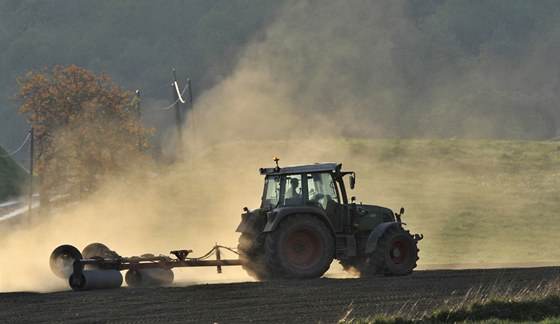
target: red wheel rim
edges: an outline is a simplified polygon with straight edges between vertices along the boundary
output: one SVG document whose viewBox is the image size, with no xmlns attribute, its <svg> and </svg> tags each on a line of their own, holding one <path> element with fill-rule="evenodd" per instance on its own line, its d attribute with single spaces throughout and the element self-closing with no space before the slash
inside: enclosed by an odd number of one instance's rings
<svg viewBox="0 0 560 324">
<path fill-rule="evenodd" d="M 390 255 L 390 259 L 392 264 L 398 266 L 406 266 L 410 257 L 410 252 L 409 247 L 405 240 L 398 238 L 393 241 L 390 245 L 389 251 Z"/>
<path fill-rule="evenodd" d="M 319 261 L 322 255 L 323 245 L 322 241 L 319 235 L 313 231 L 306 229 L 300 229 L 290 233 L 285 240 L 285 246 L 284 253 L 289 262 L 294 266 L 300 268 L 307 268 L 313 265 Z"/>
</svg>

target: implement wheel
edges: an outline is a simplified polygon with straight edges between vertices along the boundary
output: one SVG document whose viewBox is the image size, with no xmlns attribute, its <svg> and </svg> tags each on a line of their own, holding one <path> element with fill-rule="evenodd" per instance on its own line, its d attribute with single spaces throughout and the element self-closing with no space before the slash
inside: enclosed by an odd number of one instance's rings
<svg viewBox="0 0 560 324">
<path fill-rule="evenodd" d="M 112 259 L 120 257 L 115 251 L 111 251 L 107 246 L 101 243 L 91 243 L 84 248 L 82 252 L 83 259 Z M 113 269 L 111 265 L 106 266 L 102 266 L 94 264 L 89 264 L 84 266 L 85 271 L 86 270 L 111 269 Z"/>
<path fill-rule="evenodd" d="M 78 249 L 71 245 L 62 245 L 58 247 L 51 253 L 49 262 L 52 272 L 57 276 L 64 279 L 68 279 L 72 275 L 73 271 L 73 265 L 74 261 L 82 259 L 82 255 Z"/>
<path fill-rule="evenodd" d="M 269 234 L 266 244 L 265 261 L 268 269 L 275 269 L 274 273 L 275 277 L 287 279 L 308 279 L 321 277 L 329 268 L 334 256 L 334 240 L 329 230 L 326 225 L 315 217 L 304 215 L 295 215 L 282 221 L 275 231 Z"/>
<path fill-rule="evenodd" d="M 105 259 L 110 258 L 117 258 L 118 254 L 116 252 L 112 251 L 105 245 L 101 243 L 91 243 L 84 248 L 82 252 L 83 259 L 101 258 Z"/>
</svg>

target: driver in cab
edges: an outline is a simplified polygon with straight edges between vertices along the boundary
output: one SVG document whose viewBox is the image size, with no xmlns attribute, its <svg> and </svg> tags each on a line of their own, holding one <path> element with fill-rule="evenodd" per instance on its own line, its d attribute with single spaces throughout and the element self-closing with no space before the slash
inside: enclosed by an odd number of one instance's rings
<svg viewBox="0 0 560 324">
<path fill-rule="evenodd" d="M 290 181 L 290 187 L 287 191 L 285 197 L 286 198 L 301 198 L 301 194 L 299 188 L 299 180 L 296 178 L 292 178 Z"/>
</svg>

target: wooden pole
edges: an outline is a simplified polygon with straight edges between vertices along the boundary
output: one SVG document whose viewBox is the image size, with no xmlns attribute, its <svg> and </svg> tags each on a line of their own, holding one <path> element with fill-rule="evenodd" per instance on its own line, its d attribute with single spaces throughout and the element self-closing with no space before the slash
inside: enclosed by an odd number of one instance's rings
<svg viewBox="0 0 560 324">
<path fill-rule="evenodd" d="M 34 158 L 34 130 L 33 126 L 30 130 L 30 158 L 29 175 L 30 173 L 29 180 L 29 192 L 28 213 L 28 222 L 30 226 L 31 224 L 32 213 L 33 195 L 33 180 Z"/>
<path fill-rule="evenodd" d="M 197 148 L 196 142 L 195 121 L 194 107 L 192 91 L 192 87 L 190 77 L 187 81 L 189 93 L 189 107 L 191 115 L 190 115 L 192 131 L 192 137 L 193 147 L 196 154 L 196 146 Z"/>
<path fill-rule="evenodd" d="M 135 100 L 137 111 L 138 123 L 139 128 L 138 133 L 138 147 L 140 153 L 142 150 L 142 132 L 141 134 L 142 125 L 140 101 L 140 90 L 137 89 L 136 92 L 135 96 Z"/>
<path fill-rule="evenodd" d="M 174 81 L 172 85 L 173 89 L 173 94 L 175 110 L 175 116 L 177 132 L 177 141 L 176 160 L 181 161 L 183 160 L 183 140 L 181 116 L 179 98 L 177 82 L 175 69 L 173 69 L 173 79 Z"/>
</svg>

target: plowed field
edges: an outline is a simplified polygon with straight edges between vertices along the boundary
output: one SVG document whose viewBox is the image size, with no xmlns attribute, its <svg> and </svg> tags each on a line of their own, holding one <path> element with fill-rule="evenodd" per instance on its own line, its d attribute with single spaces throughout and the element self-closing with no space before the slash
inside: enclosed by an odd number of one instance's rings
<svg viewBox="0 0 560 324">
<path fill-rule="evenodd" d="M 95 321 L 108 322 L 159 322 L 230 323 L 269 322 L 332 323 L 344 318 L 366 317 L 380 315 L 403 314 L 409 316 L 420 316 L 424 313 L 449 305 L 455 305 L 471 298 L 479 298 L 490 295 L 522 294 L 541 289 L 550 283 L 557 283 L 560 270 L 557 266 L 536 268 L 469 270 L 434 270 L 417 271 L 407 277 L 383 277 L 367 279 L 324 279 L 302 281 L 249 282 L 222 284 L 203 284 L 188 286 L 176 286 L 168 288 L 118 289 L 80 292 L 66 291 L 45 294 L 21 292 L 0 294 L 0 322 L 90 322 Z"/>
</svg>

